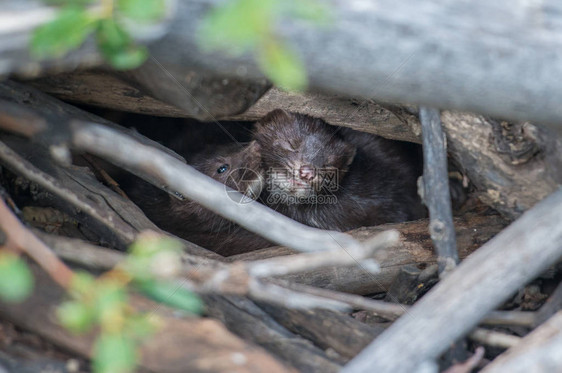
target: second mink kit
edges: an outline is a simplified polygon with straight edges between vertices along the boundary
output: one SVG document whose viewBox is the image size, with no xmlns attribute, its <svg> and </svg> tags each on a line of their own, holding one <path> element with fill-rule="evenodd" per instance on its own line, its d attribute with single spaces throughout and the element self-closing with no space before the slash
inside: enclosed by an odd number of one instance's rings
<svg viewBox="0 0 562 373">
<path fill-rule="evenodd" d="M 427 213 L 417 193 L 416 180 L 422 173 L 421 147 L 416 144 L 387 140 L 378 136 L 328 124 L 321 119 L 276 109 L 255 123 L 238 123 L 220 122 L 200 123 L 193 121 L 150 118 L 137 115 L 124 115 L 119 122 L 123 125 L 135 128 L 144 135 L 162 143 L 185 158 L 188 164 L 218 181 L 299 222 L 316 228 L 345 231 L 361 227 L 414 220 L 425 217 Z M 191 201 L 175 197 L 129 174 L 120 174 L 115 177 L 125 192 L 159 228 L 223 255 L 233 255 L 275 245 Z"/>
</svg>

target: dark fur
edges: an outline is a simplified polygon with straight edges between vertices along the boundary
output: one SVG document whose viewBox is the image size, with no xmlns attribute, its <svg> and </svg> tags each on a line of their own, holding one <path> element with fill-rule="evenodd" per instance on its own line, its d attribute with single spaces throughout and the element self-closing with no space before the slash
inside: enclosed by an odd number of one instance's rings
<svg viewBox="0 0 562 373">
<path fill-rule="evenodd" d="M 417 195 L 416 180 L 421 173 L 419 151 L 410 149 L 404 144 L 369 134 L 329 125 L 319 119 L 304 115 L 275 110 L 256 123 L 254 138 L 262 147 L 263 166 L 268 176 L 267 190 L 262 194 L 262 200 L 271 207 L 279 212 L 305 224 L 324 229 L 347 230 L 359 227 L 411 220 L 423 217 L 425 212 Z M 337 198 L 337 202 L 333 204 L 303 203 L 297 204 L 288 204 L 273 202 L 270 197 L 276 192 L 271 190 L 272 175 L 268 172 L 271 168 L 285 168 L 290 169 L 304 165 L 311 165 L 317 169 L 338 169 L 339 181 L 339 189 L 335 191 L 328 191 L 316 185 L 314 179 L 310 184 L 310 190 L 294 193 L 303 193 L 309 196 L 323 196 L 331 194 Z M 294 171 L 296 179 L 299 173 Z"/>
<path fill-rule="evenodd" d="M 123 186 L 125 190 L 131 198 L 157 226 L 177 236 L 223 255 L 232 255 L 267 247 L 272 245 L 268 241 L 248 231 L 194 202 L 187 200 L 180 200 L 137 178 L 136 178 Z M 216 146 L 194 155 L 187 162 L 201 172 L 224 184 L 243 193 L 249 189 L 251 185 L 240 180 L 253 179 L 257 175 L 264 176 L 261 168 L 260 147 L 255 141 L 241 149 L 238 144 Z M 228 164 L 230 169 L 226 172 L 220 173 L 216 172 L 223 164 Z M 256 174 L 243 172 L 248 169 L 254 170 Z"/>
</svg>

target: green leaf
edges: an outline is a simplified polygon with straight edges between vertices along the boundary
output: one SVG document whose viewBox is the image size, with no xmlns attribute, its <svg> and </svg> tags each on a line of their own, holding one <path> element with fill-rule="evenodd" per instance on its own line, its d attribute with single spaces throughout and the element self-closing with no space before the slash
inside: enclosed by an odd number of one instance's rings
<svg viewBox="0 0 562 373">
<path fill-rule="evenodd" d="M 57 316 L 62 325 L 74 333 L 83 333 L 89 331 L 93 326 L 95 318 L 92 308 L 80 302 L 74 301 L 69 301 L 60 305 L 57 309 Z"/>
<path fill-rule="evenodd" d="M 81 300 L 84 296 L 91 295 L 95 292 L 96 280 L 92 275 L 86 272 L 82 271 L 83 272 L 77 272 L 73 275 L 70 286 L 69 290 L 73 296 Z"/>
<path fill-rule="evenodd" d="M 188 312 L 194 314 L 200 314 L 203 312 L 204 308 L 202 301 L 195 293 L 184 289 L 175 284 L 158 281 L 143 281 L 142 283 L 137 283 L 138 289 L 146 295 L 159 302 Z"/>
<path fill-rule="evenodd" d="M 265 34 L 269 34 L 274 15 L 275 4 L 276 0 L 235 0 L 227 2 L 222 6 L 215 8 L 210 13 L 204 20 L 199 33 L 200 43 L 202 47 L 208 50 L 222 48 L 234 53 L 239 53 L 243 51 L 255 48 L 261 41 Z"/>
<path fill-rule="evenodd" d="M 99 22 L 99 26 L 96 35 L 100 50 L 104 56 L 113 67 L 117 69 L 130 69 L 138 67 L 145 61 L 148 56 L 148 52 L 145 48 L 134 45 L 130 36 L 114 19 L 104 19 Z"/>
<path fill-rule="evenodd" d="M 114 330 L 120 328 L 123 320 L 123 312 L 128 298 L 125 288 L 120 283 L 110 280 L 101 280 L 97 282 L 97 295 L 95 308 L 98 319 L 103 328 Z"/>
<path fill-rule="evenodd" d="M 33 34 L 30 46 L 32 55 L 37 58 L 60 57 L 64 55 L 69 51 L 80 46 L 92 31 L 95 24 L 94 20 L 90 17 L 86 10 L 74 6 L 70 6 L 63 9 L 54 20 L 36 29 Z"/>
<path fill-rule="evenodd" d="M 135 344 L 133 340 L 120 334 L 101 334 L 94 344 L 93 368 L 96 373 L 124 373 L 133 372 L 138 358 Z"/>
<path fill-rule="evenodd" d="M 290 50 L 279 42 L 272 41 L 268 41 L 268 43 L 259 50 L 258 61 L 260 67 L 268 77 L 276 85 L 284 89 L 291 91 L 301 91 L 307 86 L 307 79 L 304 66 L 298 57 Z"/>
<path fill-rule="evenodd" d="M 5 301 L 10 302 L 20 302 L 26 299 L 32 291 L 34 283 L 34 280 L 30 270 L 25 261 L 16 255 L 9 253 L 0 253 L 0 298 Z"/>
<path fill-rule="evenodd" d="M 171 237 L 155 233 L 155 232 L 148 231 L 142 233 L 136 241 L 129 247 L 129 253 L 136 258 L 144 258 L 152 260 L 155 255 L 165 251 L 168 251 L 181 254 L 183 246 L 180 241 Z"/>
<path fill-rule="evenodd" d="M 164 0 L 118 0 L 117 5 L 118 10 L 125 16 L 134 20 L 141 21 L 153 21 L 163 17 L 165 10 L 165 4 Z"/>
<path fill-rule="evenodd" d="M 157 316 L 151 315 L 132 315 L 127 318 L 124 330 L 128 335 L 134 338 L 146 338 L 153 334 L 157 328 L 157 324 L 153 319 Z"/>
</svg>

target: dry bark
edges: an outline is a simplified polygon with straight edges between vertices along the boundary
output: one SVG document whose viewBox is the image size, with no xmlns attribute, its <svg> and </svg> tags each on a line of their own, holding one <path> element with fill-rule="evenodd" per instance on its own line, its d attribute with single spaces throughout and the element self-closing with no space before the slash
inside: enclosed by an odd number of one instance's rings
<svg viewBox="0 0 562 373">
<path fill-rule="evenodd" d="M 423 267 L 436 263 L 436 259 L 433 249 L 433 245 L 428 230 L 428 221 L 424 219 L 418 221 L 362 228 L 349 233 L 360 240 L 367 239 L 376 233 L 391 229 L 397 229 L 400 233 L 400 241 L 397 246 L 385 252 L 384 257 L 374 255 L 382 269 L 380 273 L 373 274 L 361 268 L 356 267 L 346 268 L 326 268 L 305 273 L 288 275 L 283 278 L 299 283 L 330 289 L 360 294 L 367 294 L 386 291 L 403 266 L 412 265 Z M 505 220 L 497 215 L 486 216 L 469 214 L 455 218 L 454 223 L 456 231 L 457 245 L 460 257 L 464 258 L 501 231 L 508 224 Z M 273 247 L 249 253 L 228 257 L 228 261 L 242 260 L 248 261 L 284 255 L 295 254 L 292 250 L 281 247 Z"/>
</svg>

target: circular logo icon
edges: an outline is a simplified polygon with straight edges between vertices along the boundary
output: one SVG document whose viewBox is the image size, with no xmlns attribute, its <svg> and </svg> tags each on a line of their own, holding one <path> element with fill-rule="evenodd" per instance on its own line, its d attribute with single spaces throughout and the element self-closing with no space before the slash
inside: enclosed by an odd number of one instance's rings
<svg viewBox="0 0 562 373">
<path fill-rule="evenodd" d="M 263 188 L 263 177 L 260 173 L 248 168 L 238 168 L 231 171 L 227 177 L 227 180 L 225 184 L 225 190 L 230 199 L 236 203 L 241 204 L 251 203 L 258 198 Z M 234 186 L 230 188 L 227 186 Z"/>
</svg>

